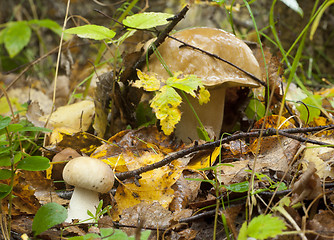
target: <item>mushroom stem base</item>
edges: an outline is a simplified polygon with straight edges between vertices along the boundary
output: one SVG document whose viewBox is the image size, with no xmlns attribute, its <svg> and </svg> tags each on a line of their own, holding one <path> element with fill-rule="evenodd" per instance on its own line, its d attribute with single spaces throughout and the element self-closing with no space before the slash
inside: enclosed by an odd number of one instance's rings
<svg viewBox="0 0 334 240">
<path fill-rule="evenodd" d="M 95 222 L 94 219 L 87 221 L 84 220 L 91 219 L 91 218 L 92 217 L 87 214 L 87 210 L 88 210 L 95 215 L 96 209 L 99 203 L 99 197 L 98 193 L 93 191 L 78 187 L 75 187 L 68 209 L 68 217 L 65 222 L 71 223 L 73 219 L 78 219 L 79 221 L 83 221 L 87 223 Z"/>
<path fill-rule="evenodd" d="M 221 88 L 209 89 L 210 95 L 210 101 L 206 104 L 200 105 L 197 99 L 194 98 L 189 95 L 187 95 L 189 101 L 192 105 L 196 112 L 204 127 L 216 137 L 219 137 L 222 126 L 224 114 L 225 94 L 226 89 L 223 87 L 219 87 Z M 182 114 L 180 122 L 176 126 L 175 132 L 176 136 L 180 138 L 184 143 L 190 143 L 190 139 L 193 140 L 199 140 L 197 129 L 200 125 L 190 107 L 186 101 L 183 101 L 181 108 Z"/>
</svg>

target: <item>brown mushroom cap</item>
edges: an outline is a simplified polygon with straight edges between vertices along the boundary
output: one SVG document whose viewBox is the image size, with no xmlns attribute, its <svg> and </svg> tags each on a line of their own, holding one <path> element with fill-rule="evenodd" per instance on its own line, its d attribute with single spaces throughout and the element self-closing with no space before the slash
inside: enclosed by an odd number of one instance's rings
<svg viewBox="0 0 334 240">
<path fill-rule="evenodd" d="M 171 71 L 181 71 L 185 74 L 194 74 L 202 78 L 203 84 L 208 87 L 218 86 L 231 87 L 236 86 L 257 87 L 260 85 L 244 73 L 228 64 L 189 47 L 181 47 L 182 43 L 169 38 L 157 49 Z M 203 27 L 201 28 L 193 28 L 180 31 L 172 35 L 182 41 L 206 51 L 215 54 L 224 59 L 236 65 L 242 69 L 254 75 L 259 78 L 261 77 L 261 72 L 257 61 L 249 47 L 241 40 L 229 33 L 219 29 Z M 149 64 L 150 70 L 165 79 L 169 77 L 167 72 L 162 65 L 154 53 L 150 59 Z"/>
<path fill-rule="evenodd" d="M 112 170 L 109 165 L 98 159 L 87 157 L 78 157 L 68 162 L 65 167 L 63 171 L 63 178 L 65 182 L 76 187 L 78 187 L 98 192 L 103 193 L 110 191 L 113 186 L 114 180 L 114 174 Z"/>
</svg>

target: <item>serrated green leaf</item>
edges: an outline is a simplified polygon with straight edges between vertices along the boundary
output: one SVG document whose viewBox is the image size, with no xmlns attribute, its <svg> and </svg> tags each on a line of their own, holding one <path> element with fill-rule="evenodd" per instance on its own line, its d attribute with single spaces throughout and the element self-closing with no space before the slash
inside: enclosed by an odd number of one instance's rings
<svg viewBox="0 0 334 240">
<path fill-rule="evenodd" d="M 170 135 L 174 129 L 176 124 L 180 121 L 181 117 L 181 113 L 178 107 L 182 101 L 182 99 L 178 93 L 171 86 L 166 85 L 163 86 L 152 100 L 150 106 L 154 109 L 156 116 L 160 121 L 161 128 L 166 135 Z"/>
<path fill-rule="evenodd" d="M 148 12 L 143 12 L 145 13 L 141 13 L 126 17 L 126 19 L 124 19 L 122 23 L 128 27 L 132 28 L 143 29 L 147 29 L 167 24 L 168 22 L 166 19 L 173 17 L 174 15 L 166 13 Z"/>
<path fill-rule="evenodd" d="M 243 181 L 245 182 L 236 183 L 225 186 L 224 187 L 228 190 L 232 191 L 233 192 L 238 192 L 240 193 L 247 192 L 249 188 L 249 182 L 247 181 Z"/>
<path fill-rule="evenodd" d="M 277 217 L 272 217 L 271 213 L 266 215 L 260 215 L 252 219 L 247 228 L 247 236 L 255 238 L 260 240 L 265 239 L 270 237 L 274 237 L 282 233 L 282 231 L 286 229 L 286 227 L 283 220 Z"/>
<path fill-rule="evenodd" d="M 12 173 L 13 172 L 7 169 L 0 169 L 0 180 L 9 179 L 11 177 Z"/>
<path fill-rule="evenodd" d="M 172 107 L 178 107 L 182 101 L 182 100 L 181 96 L 171 87 L 166 85 L 164 86 L 163 86 L 152 100 L 151 105 L 152 108 L 156 110 L 166 105 L 170 105 Z"/>
<path fill-rule="evenodd" d="M 182 75 L 181 71 L 176 73 L 175 72 L 173 77 L 169 77 L 166 81 L 166 84 L 170 86 L 181 90 L 189 94 L 194 97 L 196 97 L 195 91 L 199 88 L 197 87 L 203 86 L 201 78 L 196 77 L 198 76 L 192 75 Z"/>
<path fill-rule="evenodd" d="M 67 209 L 62 206 L 56 203 L 51 202 L 44 205 L 38 210 L 34 218 L 32 225 L 32 229 L 34 236 L 36 236 L 52 227 L 65 221 L 67 217 Z"/>
<path fill-rule="evenodd" d="M 4 43 L 5 47 L 11 58 L 15 57 L 25 46 L 29 43 L 31 35 L 31 30 L 29 26 L 26 21 L 19 21 L 17 22 L 13 22 L 8 25 L 7 30 L 4 35 Z"/>
<path fill-rule="evenodd" d="M 318 107 L 314 106 L 314 103 L 311 97 L 308 97 L 304 99 L 303 98 L 302 102 L 307 105 L 307 108 L 302 104 L 297 105 L 297 110 L 298 110 L 300 114 L 300 118 L 306 123 L 308 123 L 312 122 L 314 118 L 316 118 L 320 116 L 320 110 Z M 313 95 L 314 100 L 321 106 L 322 102 L 322 97 L 319 95 Z"/>
<path fill-rule="evenodd" d="M 65 33 L 74 34 L 75 34 L 82 38 L 87 38 L 91 39 L 98 40 L 112 39 L 116 34 L 114 31 L 107 28 L 103 26 L 93 25 L 83 25 L 85 26 L 81 26 L 72 28 L 65 30 Z"/>
<path fill-rule="evenodd" d="M 300 7 L 297 1 L 295 0 L 280 0 L 291 9 L 296 12 L 302 17 L 303 17 L 303 11 Z"/>
<path fill-rule="evenodd" d="M 23 159 L 18 163 L 17 168 L 19 169 L 31 171 L 42 171 L 48 169 L 50 166 L 49 161 L 50 160 L 46 158 L 41 156 L 31 156 Z"/>
</svg>

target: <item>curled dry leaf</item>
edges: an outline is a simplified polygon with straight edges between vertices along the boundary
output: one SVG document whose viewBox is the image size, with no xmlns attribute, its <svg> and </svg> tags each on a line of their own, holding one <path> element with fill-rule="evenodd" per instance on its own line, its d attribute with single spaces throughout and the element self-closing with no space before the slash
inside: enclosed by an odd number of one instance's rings
<svg viewBox="0 0 334 240">
<path fill-rule="evenodd" d="M 181 176 L 175 183 L 172 187 L 175 191 L 174 196 L 175 196 L 169 207 L 170 207 L 170 210 L 175 211 L 180 211 L 185 208 L 187 207 L 189 202 L 194 200 L 197 197 L 198 193 L 201 183 L 200 181 L 194 181 L 186 180 L 185 178 L 199 179 L 203 179 L 203 177 L 198 173 L 191 173 L 184 171 L 183 172 Z"/>
<path fill-rule="evenodd" d="M 295 183 L 292 188 L 292 198 L 291 205 L 293 205 L 300 201 L 307 200 L 312 200 L 322 193 L 320 178 L 316 173 L 315 163 L 310 162 L 307 169 L 301 176 L 300 179 L 296 182 Z"/>
</svg>

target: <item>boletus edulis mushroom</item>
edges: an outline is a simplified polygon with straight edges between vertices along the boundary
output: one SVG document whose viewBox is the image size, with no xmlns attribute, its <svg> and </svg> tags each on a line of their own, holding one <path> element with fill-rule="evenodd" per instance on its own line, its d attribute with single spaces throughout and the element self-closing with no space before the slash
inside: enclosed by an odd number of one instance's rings
<svg viewBox="0 0 334 240">
<path fill-rule="evenodd" d="M 68 208 L 68 217 L 65 222 L 71 223 L 73 219 L 78 219 L 79 221 L 94 222 L 85 220 L 92 218 L 87 214 L 87 210 L 94 214 L 99 203 L 99 193 L 106 193 L 112 189 L 114 182 L 114 175 L 113 171 L 109 165 L 98 159 L 87 157 L 78 157 L 69 161 L 63 169 L 63 178 L 66 183 L 75 187 Z"/>
<path fill-rule="evenodd" d="M 230 97 L 225 95 L 226 88 L 235 87 L 259 87 L 258 83 L 245 73 L 239 70 L 227 63 L 185 45 L 171 38 L 167 38 L 159 47 L 158 50 L 167 66 L 171 72 L 181 71 L 185 74 L 194 74 L 201 78 L 204 85 L 210 91 L 210 102 L 206 104 L 200 105 L 197 100 L 190 96 L 188 98 L 205 127 L 212 130 L 215 136 L 219 137 L 221 130 L 224 114 L 224 108 L 225 98 Z M 218 56 L 261 79 L 261 71 L 258 63 L 250 48 L 241 40 L 236 37 L 232 34 L 219 29 L 204 27 L 183 30 L 175 33 L 172 36 L 186 43 Z M 181 107 L 182 114 L 181 120 L 176 126 L 175 134 L 185 142 L 198 139 L 198 135 L 196 130 L 199 125 L 189 105 L 184 101 Z M 149 61 L 149 70 L 166 79 L 169 77 L 168 73 L 156 56 L 153 53 Z"/>
</svg>

